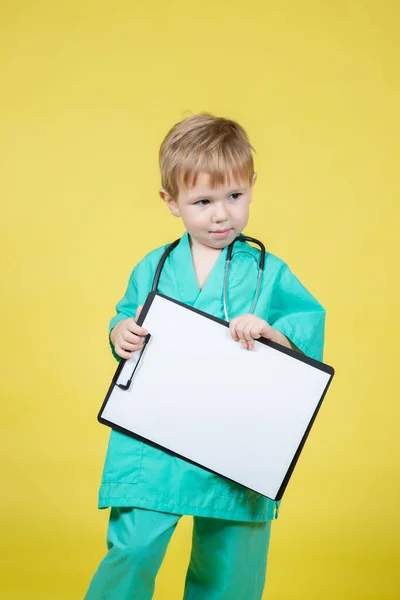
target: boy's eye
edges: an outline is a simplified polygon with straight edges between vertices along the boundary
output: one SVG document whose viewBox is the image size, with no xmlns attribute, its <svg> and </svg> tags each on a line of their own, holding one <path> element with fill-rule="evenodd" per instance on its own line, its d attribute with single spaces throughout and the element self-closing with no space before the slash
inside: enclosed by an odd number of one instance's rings
<svg viewBox="0 0 400 600">
<path fill-rule="evenodd" d="M 205 206 L 209 204 L 211 202 L 207 199 L 203 199 L 201 200 L 197 201 L 196 200 L 195 205 Z M 242 194 L 242 193 L 237 192 L 229 195 L 229 199 L 232 198 L 233 200 L 237 200 Z"/>
</svg>

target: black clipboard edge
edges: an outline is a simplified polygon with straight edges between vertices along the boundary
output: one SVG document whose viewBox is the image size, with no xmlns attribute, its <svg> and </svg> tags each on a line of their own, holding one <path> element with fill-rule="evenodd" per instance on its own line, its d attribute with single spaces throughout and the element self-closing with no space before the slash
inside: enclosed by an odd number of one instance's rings
<svg viewBox="0 0 400 600">
<path fill-rule="evenodd" d="M 121 359 L 119 362 L 106 395 L 101 407 L 97 416 L 97 420 L 102 424 L 110 425 L 101 419 L 101 415 L 104 410 L 106 405 L 115 385 L 118 380 L 122 370 L 128 359 Z M 150 292 L 147 297 L 137 322 L 138 325 L 141 326 L 147 314 L 156 294 L 155 292 Z"/>
<path fill-rule="evenodd" d="M 321 406 L 324 398 L 331 383 L 333 377 L 333 373 L 327 383 L 327 384 L 319 402 L 317 406 L 306 430 L 296 452 L 294 456 L 287 472 L 277 493 L 276 500 L 280 500 L 281 499 L 290 479 L 299 457 L 301 453 L 306 440 L 311 430 L 313 424 L 315 420 Z"/>
<path fill-rule="evenodd" d="M 271 498 L 261 493 L 200 464 L 163 446 L 162 446 L 151 440 L 138 435 L 126 429 L 108 421 L 101 416 L 127 359 L 121 359 L 119 363 L 97 417 L 98 422 L 129 436 L 149 444 L 159 449 L 224 478 L 251 491 L 261 495 L 273 501 L 280 501 L 287 486 L 289 481 L 322 403 L 334 375 L 335 371 L 333 367 L 315 359 L 309 357 L 296 351 L 261 337 L 255 341 L 266 345 L 331 375 L 328 382 L 295 454 L 275 498 Z M 147 297 L 137 322 L 140 327 L 142 325 L 154 299 L 157 296 L 175 303 L 227 327 L 229 327 L 229 323 L 210 314 L 190 306 L 168 296 L 155 292 L 150 292 Z"/>
<path fill-rule="evenodd" d="M 110 422 L 105 419 L 99 419 L 100 423 L 105 425 L 119 432 L 127 435 L 161 450 L 169 454 L 192 464 L 221 477 L 228 480 L 237 485 L 239 485 L 248 490 L 272 500 L 276 500 L 265 495 L 260 492 L 246 486 L 224 475 L 188 458 L 164 446 L 158 444 L 152 440 L 146 438 L 127 430 L 120 426 Z"/>
<path fill-rule="evenodd" d="M 261 343 L 279 351 L 325 372 L 333 376 L 335 372 L 333 367 L 325 363 L 312 358 L 292 349 L 275 342 L 273 342 L 264 338 L 260 338 L 254 341 Z M 147 298 L 140 317 L 143 315 L 143 320 L 148 311 L 151 304 L 155 296 L 158 296 L 188 309 L 227 327 L 229 327 L 229 323 L 210 314 L 190 306 L 158 292 L 150 292 Z M 142 325 L 141 317 L 137 324 Z M 150 300 L 150 304 L 146 307 L 148 300 Z M 146 313 L 144 314 L 145 306 L 146 308 Z"/>
</svg>

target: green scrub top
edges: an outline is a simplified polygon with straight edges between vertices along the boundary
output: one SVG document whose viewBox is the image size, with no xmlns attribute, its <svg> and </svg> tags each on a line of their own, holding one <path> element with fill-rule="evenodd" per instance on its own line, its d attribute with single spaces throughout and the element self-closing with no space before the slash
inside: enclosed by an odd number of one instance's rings
<svg viewBox="0 0 400 600">
<path fill-rule="evenodd" d="M 274 501 L 220 476 L 127 435 L 111 430 L 99 495 L 99 508 L 116 507 L 136 507 L 170 513 L 243 521 L 258 522 L 277 518 L 280 501 Z M 290 270 L 286 263 L 267 251 L 259 298 L 254 313 L 282 333 L 303 353 L 318 360 L 322 360 L 324 333 L 325 310 Z M 223 297 L 223 286 L 227 248 L 223 249 L 202 289 L 198 285 L 192 261 L 189 236 L 187 231 L 165 261 L 157 290 L 161 293 L 224 320 Z M 230 319 L 250 312 L 257 280 L 260 251 L 246 243 L 235 244 L 229 273 L 228 296 L 228 311 Z M 124 296 L 116 307 L 117 313 L 110 322 L 109 331 L 121 320 L 135 316 L 138 305 L 143 305 L 150 290 L 158 263 L 167 245 L 148 253 L 133 270 Z M 179 377 L 179 368 L 173 376 Z M 111 344 L 114 356 L 118 359 Z"/>
</svg>

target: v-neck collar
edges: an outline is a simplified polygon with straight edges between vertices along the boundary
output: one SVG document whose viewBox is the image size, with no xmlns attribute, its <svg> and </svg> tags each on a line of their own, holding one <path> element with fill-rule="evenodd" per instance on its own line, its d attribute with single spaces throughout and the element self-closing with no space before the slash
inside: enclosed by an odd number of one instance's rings
<svg viewBox="0 0 400 600">
<path fill-rule="evenodd" d="M 186 230 L 179 243 L 173 251 L 172 254 L 176 283 L 180 298 L 182 302 L 200 309 L 208 307 L 210 302 L 214 301 L 222 294 L 225 264 L 227 252 L 227 246 L 223 249 L 217 259 L 204 284 L 202 289 L 200 290 L 195 272 L 190 244 L 189 234 Z"/>
</svg>

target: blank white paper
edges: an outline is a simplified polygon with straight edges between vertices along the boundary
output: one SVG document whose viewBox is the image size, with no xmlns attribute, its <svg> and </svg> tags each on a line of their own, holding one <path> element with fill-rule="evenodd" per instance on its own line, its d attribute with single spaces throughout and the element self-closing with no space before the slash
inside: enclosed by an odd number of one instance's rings
<svg viewBox="0 0 400 600">
<path fill-rule="evenodd" d="M 232 339 L 226 326 L 156 294 L 142 324 L 152 334 L 128 391 L 114 387 L 100 418 L 145 438 L 270 498 L 275 499 L 303 437 L 332 375 L 316 367 L 256 341 L 255 351 L 246 351 Z M 118 379 L 118 383 L 127 383 L 138 357 L 136 352 L 125 364 Z"/>
</svg>

